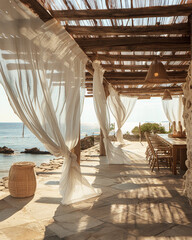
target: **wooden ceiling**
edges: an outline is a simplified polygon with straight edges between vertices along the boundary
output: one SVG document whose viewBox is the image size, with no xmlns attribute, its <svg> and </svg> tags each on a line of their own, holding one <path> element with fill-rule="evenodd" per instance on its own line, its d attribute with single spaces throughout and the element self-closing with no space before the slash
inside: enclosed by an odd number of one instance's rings
<svg viewBox="0 0 192 240">
<path fill-rule="evenodd" d="M 90 59 L 87 65 L 86 82 L 87 92 L 87 96 L 92 96 L 93 79 L 92 75 L 93 71 L 91 63 L 95 60 L 100 60 L 105 71 L 104 77 L 106 82 L 112 84 L 120 93 L 141 98 L 147 98 L 155 96 L 162 96 L 165 89 L 169 89 L 172 95 L 182 94 L 182 85 L 186 80 L 187 72 L 191 55 L 191 34 L 190 15 L 192 11 L 192 3 L 188 0 L 141 1 L 135 0 L 81 0 L 77 1 L 73 0 L 63 0 L 62 2 L 54 0 L 19 0 L 29 7 L 44 21 L 56 18 L 66 29 L 71 35 Z M 144 81 L 151 62 L 156 58 L 160 59 L 165 66 L 168 74 L 170 83 L 153 84 L 149 84 Z M 164 5 L 158 5 L 161 1 Z M 152 1 L 155 6 L 150 5 Z"/>
</svg>

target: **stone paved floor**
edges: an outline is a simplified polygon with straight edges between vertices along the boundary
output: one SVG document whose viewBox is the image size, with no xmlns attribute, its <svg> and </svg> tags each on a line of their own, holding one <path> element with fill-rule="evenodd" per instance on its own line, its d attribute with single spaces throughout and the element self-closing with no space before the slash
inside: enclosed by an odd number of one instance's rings
<svg viewBox="0 0 192 240">
<path fill-rule="evenodd" d="M 34 197 L 25 199 L 15 199 L 9 196 L 8 192 L 0 192 L 0 240 L 38 240 L 42 239 L 51 240 L 63 239 L 68 240 L 144 240 L 159 240 L 166 239 L 177 240 L 192 239 L 192 210 L 186 198 L 182 196 L 183 180 L 180 175 L 173 176 L 169 170 L 162 167 L 160 173 L 156 172 L 152 173 L 149 168 L 144 156 L 146 144 L 136 143 L 128 143 L 126 148 L 131 159 L 131 165 L 107 165 L 105 157 L 100 157 L 96 146 L 83 152 L 81 164 L 82 172 L 94 186 L 102 189 L 103 193 L 100 197 L 81 202 L 67 206 L 60 205 L 61 198 L 58 192 L 58 188 L 60 173 L 60 169 L 47 173 L 42 173 L 38 178 L 38 187 Z"/>
</svg>

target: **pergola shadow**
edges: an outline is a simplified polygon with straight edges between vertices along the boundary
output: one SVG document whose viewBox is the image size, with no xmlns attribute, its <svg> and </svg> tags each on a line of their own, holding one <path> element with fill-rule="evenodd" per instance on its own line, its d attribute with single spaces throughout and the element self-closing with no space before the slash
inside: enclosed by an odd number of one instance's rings
<svg viewBox="0 0 192 240">
<path fill-rule="evenodd" d="M 108 165 L 104 159 L 106 157 L 99 157 L 99 155 L 94 155 L 94 158 L 100 159 L 100 164 L 95 166 L 91 166 L 87 163 L 90 160 L 82 161 L 82 172 L 84 176 L 90 178 L 94 177 L 93 186 L 101 188 L 103 193 L 101 196 L 66 206 L 60 204 L 57 208 L 53 217 L 54 221 L 46 227 L 45 235 L 45 239 L 53 239 L 52 236 L 71 240 L 103 237 L 103 239 L 117 239 L 117 232 L 120 239 L 137 239 L 142 236 L 149 237 L 155 236 L 160 239 L 161 235 L 165 237 L 172 236 L 181 238 L 192 237 L 192 213 L 187 199 L 181 195 L 183 179 L 179 176 L 167 175 L 167 172 L 162 167 L 160 175 L 155 172 L 151 173 L 146 161 L 142 163 L 144 157 L 140 158 L 141 155 L 136 153 L 131 166 L 121 165 Z M 90 173 L 84 170 L 90 171 L 91 167 L 95 170 Z M 55 199 L 55 203 L 61 199 Z M 43 201 L 43 198 L 37 201 Z"/>
</svg>

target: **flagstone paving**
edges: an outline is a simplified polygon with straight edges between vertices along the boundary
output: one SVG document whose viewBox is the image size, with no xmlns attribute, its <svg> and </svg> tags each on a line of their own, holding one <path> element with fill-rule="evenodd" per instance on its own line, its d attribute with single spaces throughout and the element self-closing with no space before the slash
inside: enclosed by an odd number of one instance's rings
<svg viewBox="0 0 192 240">
<path fill-rule="evenodd" d="M 127 142 L 126 150 L 131 159 L 129 165 L 108 165 L 105 157 L 99 157 L 98 146 L 95 146 L 82 152 L 81 168 L 84 176 L 92 183 L 94 187 L 101 189 L 103 193 L 101 196 L 66 206 L 60 205 L 61 197 L 58 190 L 61 169 L 54 170 L 49 172 L 43 172 L 37 177 L 38 185 L 37 190 L 34 197 L 22 199 L 18 199 L 12 198 L 6 190 L 0 193 L 0 240 L 38 240 L 42 239 L 51 240 L 63 239 L 68 240 L 152 240 L 156 239 L 161 240 L 167 239 L 174 240 L 185 240 L 192 239 L 192 209 L 187 200 L 183 195 L 183 177 L 180 175 L 173 176 L 168 168 L 161 168 L 159 172 L 152 173 L 145 158 L 145 151 L 146 143 L 132 142 Z"/>
</svg>

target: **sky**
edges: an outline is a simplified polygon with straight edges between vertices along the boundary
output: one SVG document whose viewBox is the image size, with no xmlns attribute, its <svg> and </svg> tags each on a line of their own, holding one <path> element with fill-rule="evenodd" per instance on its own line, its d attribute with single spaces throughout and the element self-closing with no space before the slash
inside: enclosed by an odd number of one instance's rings
<svg viewBox="0 0 192 240">
<path fill-rule="evenodd" d="M 160 98 L 150 98 L 152 99 L 141 100 L 137 100 L 137 101 L 133 110 L 127 121 L 128 122 L 158 122 L 167 121 L 167 119 L 165 115 L 162 107 L 161 100 Z M 15 115 L 10 105 L 5 92 L 2 86 L 0 84 L 0 122 L 21 122 L 19 118 Z M 84 105 L 83 114 L 82 112 L 81 122 L 84 123 L 95 124 L 97 123 L 97 119 L 94 111 L 93 100 L 92 98 L 85 98 Z M 115 122 L 114 118 L 111 115 L 111 122 Z"/>
<path fill-rule="evenodd" d="M 150 98 L 152 99 L 138 100 L 137 101 L 133 110 L 127 121 L 132 122 L 146 122 L 144 121 L 158 122 L 167 121 L 167 119 L 165 115 L 162 107 L 161 98 Z M 96 116 L 93 107 L 93 99 L 91 98 L 85 98 L 84 109 L 82 115 L 82 122 L 96 122 Z M 111 115 L 112 121 L 113 119 Z M 90 114 L 85 114 L 88 113 Z"/>
</svg>

